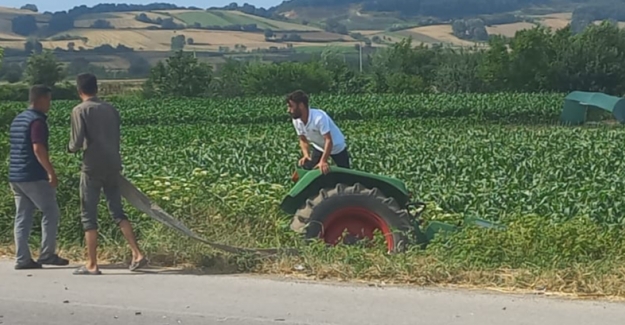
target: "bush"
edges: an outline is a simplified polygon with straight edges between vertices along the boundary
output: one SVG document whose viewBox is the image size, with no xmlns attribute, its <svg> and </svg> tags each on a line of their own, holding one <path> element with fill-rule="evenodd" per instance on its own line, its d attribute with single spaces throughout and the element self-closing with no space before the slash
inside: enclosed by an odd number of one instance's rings
<svg viewBox="0 0 625 325">
<path fill-rule="evenodd" d="M 30 85 L 22 84 L 15 84 L 13 85 L 3 85 L 0 89 L 0 101 L 18 101 L 28 103 Z M 53 100 L 75 100 L 79 99 L 75 86 L 69 83 L 64 83 L 52 87 L 52 96 Z"/>
</svg>

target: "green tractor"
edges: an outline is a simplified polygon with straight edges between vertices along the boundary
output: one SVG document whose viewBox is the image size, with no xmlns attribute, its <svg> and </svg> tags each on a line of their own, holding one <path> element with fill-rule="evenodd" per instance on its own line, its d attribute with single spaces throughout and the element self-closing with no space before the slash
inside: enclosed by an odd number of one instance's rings
<svg viewBox="0 0 625 325">
<path fill-rule="evenodd" d="M 291 229 L 304 235 L 306 239 L 323 239 L 328 245 L 336 245 L 341 241 L 347 245 L 366 238 L 372 239 L 375 231 L 379 231 L 384 235 L 388 251 L 392 253 L 399 252 L 411 245 L 421 245 L 424 249 L 438 232 L 454 232 L 461 229 L 461 225 L 453 225 L 430 220 L 425 230 L 421 229 L 422 222 L 420 215 L 425 211 L 426 205 L 421 202 L 411 202 L 411 194 L 402 181 L 391 177 L 376 175 L 360 171 L 332 166 L 329 174 L 323 175 L 320 170 L 305 170 L 298 167 L 292 177 L 295 185 L 281 203 L 281 210 L 292 216 Z M 468 217 L 464 219 L 464 224 L 470 223 L 484 227 L 501 227 L 484 220 Z"/>
</svg>

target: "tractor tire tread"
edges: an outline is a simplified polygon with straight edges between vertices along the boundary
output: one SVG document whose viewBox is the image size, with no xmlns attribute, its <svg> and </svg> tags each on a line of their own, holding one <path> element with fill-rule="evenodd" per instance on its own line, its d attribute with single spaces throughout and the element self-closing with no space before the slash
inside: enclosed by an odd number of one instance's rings
<svg viewBox="0 0 625 325">
<path fill-rule="evenodd" d="M 368 188 L 360 183 L 356 183 L 350 187 L 340 183 L 333 188 L 325 189 L 321 189 L 318 195 L 307 200 L 305 204 L 296 212 L 291 224 L 291 229 L 298 233 L 306 233 L 305 227 L 311 222 L 311 216 L 316 206 L 329 199 L 339 196 L 352 196 L 357 195 L 370 197 L 374 200 L 390 209 L 395 217 L 394 218 L 399 225 L 400 231 L 412 230 L 413 226 L 408 212 L 404 209 L 402 209 L 395 199 L 384 196 L 382 192 L 377 188 Z M 400 242 L 395 245 L 404 247 L 406 243 Z"/>
</svg>

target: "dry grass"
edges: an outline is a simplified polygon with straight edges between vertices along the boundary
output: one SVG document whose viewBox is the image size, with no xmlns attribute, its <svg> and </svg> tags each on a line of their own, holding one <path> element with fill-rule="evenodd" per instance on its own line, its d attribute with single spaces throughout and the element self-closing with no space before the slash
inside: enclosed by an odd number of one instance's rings
<svg viewBox="0 0 625 325">
<path fill-rule="evenodd" d="M 515 36 L 515 33 L 521 30 L 534 28 L 535 26 L 534 24 L 525 22 L 521 22 L 517 23 L 508 24 L 500 25 L 494 25 L 490 27 L 486 27 L 487 31 L 489 35 L 502 35 L 507 37 L 511 37 Z"/>
<path fill-rule="evenodd" d="M 554 30 L 561 29 L 567 26 L 571 22 L 572 18 L 572 13 L 556 13 L 540 16 L 531 16 L 538 20 L 541 25 L 545 26 Z M 625 22 L 618 22 L 618 26 L 625 29 Z M 594 24 L 599 24 L 603 21 L 597 20 L 599 21 L 594 21 Z"/>
<path fill-rule="evenodd" d="M 0 38 L 1 40 L 12 41 L 21 41 L 21 42 L 25 41 L 25 38 L 21 36 L 11 33 L 0 32 Z"/>
<path fill-rule="evenodd" d="M 208 273 L 212 274 L 235 273 L 249 273 L 264 274 L 319 281 L 336 281 L 352 283 L 361 283 L 378 286 L 403 286 L 450 287 L 493 290 L 502 293 L 526 293 L 555 296 L 577 299 L 597 299 L 625 301 L 625 267 L 614 268 L 610 274 L 599 273 L 587 266 L 573 265 L 564 270 L 545 270 L 501 268 L 486 270 L 459 268 L 449 265 L 428 256 L 410 256 L 410 261 L 405 261 L 399 255 L 391 256 L 376 252 L 364 251 L 356 252 L 352 249 L 337 248 L 326 255 L 332 255 L 331 260 L 306 250 L 300 256 L 260 258 L 228 255 L 195 244 L 189 247 L 193 251 L 191 259 L 179 258 L 176 253 L 162 249 L 147 250 L 152 267 L 186 269 L 190 273 Z M 101 264 L 129 263 L 130 253 L 126 246 L 99 248 L 98 259 Z M 85 262 L 86 251 L 84 247 L 64 247 L 59 250 L 60 255 L 77 264 Z M 0 247 L 0 257 L 13 258 L 15 251 L 13 245 Z M 366 260 L 367 267 L 342 260 Z M 32 246 L 33 257 L 37 259 L 37 248 Z"/>
<path fill-rule="evenodd" d="M 496 290 L 502 292 L 530 292 L 557 295 L 580 298 L 607 298 L 621 300 L 625 300 L 625 267 L 615 269 L 611 275 L 597 274 L 591 269 L 575 266 L 567 270 L 551 271 L 537 271 L 526 269 L 464 270 L 460 270 L 443 265 L 438 261 L 425 257 L 411 261 L 412 267 L 407 270 L 389 260 L 388 256 L 369 254 L 364 258 L 372 258 L 372 266 L 362 270 L 358 270 L 352 266 L 344 263 L 325 264 L 306 257 L 283 258 L 272 262 L 263 264 L 259 271 L 263 273 L 295 276 L 318 280 L 327 279 L 345 281 L 363 281 L 367 283 L 382 283 L 386 285 L 453 286 Z"/>
<path fill-rule="evenodd" d="M 336 14 L 336 10 L 331 9 L 327 7 L 309 7 L 307 8 L 300 8 L 296 10 L 293 10 L 281 13 L 281 15 L 287 18 L 292 19 L 298 19 L 319 20 L 323 20 Z"/>
<path fill-rule="evenodd" d="M 261 17 L 252 16 L 245 13 L 240 12 L 236 11 L 229 11 L 228 14 L 233 15 L 241 16 L 249 19 L 275 26 L 280 30 L 284 30 L 307 31 L 322 31 L 321 29 L 313 26 L 309 26 L 292 23 L 273 20 Z"/>
<path fill-rule="evenodd" d="M 556 30 L 561 29 L 567 26 L 570 22 L 569 20 L 560 19 L 556 18 L 544 18 L 546 19 L 542 19 L 539 21 L 541 25 L 545 26 L 553 30 Z"/>
<path fill-rule="evenodd" d="M 341 41 L 356 42 L 352 37 L 345 35 L 334 33 L 320 31 L 318 32 L 307 32 L 299 34 L 303 41 L 315 41 L 320 42 Z M 284 34 L 291 34 L 289 33 L 274 33 L 278 36 L 276 37 L 280 37 Z"/>
<path fill-rule="evenodd" d="M 560 29 L 566 27 L 570 22 L 572 17 L 572 13 L 556 13 L 540 16 L 531 16 L 536 19 L 537 19 L 540 24 L 554 30 Z"/>
<path fill-rule="evenodd" d="M 414 34 L 415 38 L 421 35 L 438 40 L 439 42 L 459 46 L 474 46 L 475 42 L 470 41 L 462 40 L 458 38 L 452 34 L 452 29 L 451 25 L 434 25 L 430 26 L 418 27 L 406 30 L 403 32 Z"/>
<path fill-rule="evenodd" d="M 113 46 L 121 44 L 133 48 L 137 51 L 147 50 L 152 51 L 170 51 L 171 38 L 177 35 L 183 35 L 187 38 L 193 38 L 196 44 L 185 46 L 189 50 L 216 51 L 223 46 L 233 48 L 238 44 L 244 45 L 249 49 L 259 48 L 264 49 L 274 46 L 279 48 L 286 47 L 286 44 L 270 42 L 265 41 L 264 35 L 259 33 L 234 32 L 230 31 L 212 31 L 189 29 L 182 31 L 160 30 L 106 30 L 84 29 L 77 29 L 61 33 L 79 37 L 86 37 L 88 41 L 72 40 L 75 44 L 75 48 L 83 47 L 88 50 L 107 44 Z M 303 34 L 307 39 L 320 40 L 328 40 L 339 39 L 335 34 L 322 32 L 315 32 Z M 67 50 L 69 41 L 65 40 L 62 41 L 42 41 L 43 48 L 52 49 L 58 47 Z M 11 48 L 23 48 L 24 39 L 17 39 L 13 41 L 0 41 L 0 46 Z M 289 42 L 295 46 L 310 46 L 312 43 L 302 42 Z M 328 42 L 323 45 L 345 44 L 338 42 Z M 352 38 L 342 37 L 348 40 Z M 346 44 L 350 46 L 354 44 Z"/>
<path fill-rule="evenodd" d="M 0 40 L 0 47 L 4 48 L 19 49 L 23 49 L 25 40 L 12 40 L 8 41 L 4 40 Z"/>
<path fill-rule="evenodd" d="M 560 13 L 554 13 L 545 15 L 542 17 L 561 19 L 565 19 L 570 20 L 572 17 L 572 12 L 562 12 Z"/>
<path fill-rule="evenodd" d="M 625 22 L 618 22 L 617 25 L 621 28 L 625 28 Z M 603 22 L 601 21 L 594 21 L 593 23 L 596 25 L 599 25 Z"/>
<path fill-rule="evenodd" d="M 386 31 L 382 30 L 354 30 L 353 33 L 359 33 L 365 36 L 373 36 L 382 34 Z"/>
<path fill-rule="evenodd" d="M 268 25 L 275 31 L 283 30 L 296 31 L 321 31 L 321 29 L 313 26 L 309 26 L 288 22 L 273 20 L 236 11 L 220 10 L 205 11 L 193 10 L 169 10 L 167 11 L 153 11 L 153 13 L 167 14 L 173 17 L 179 17 L 184 14 L 193 13 L 200 15 L 205 14 L 208 20 L 212 20 L 227 21 L 231 24 L 257 24 L 261 29 L 263 25 Z M 222 15 L 225 17 L 223 18 L 213 16 L 216 14 Z M 218 23 L 212 23 L 216 25 L 221 25 Z M 179 18 L 178 21 L 183 22 Z"/>
<path fill-rule="evenodd" d="M 36 13 L 29 10 L 24 10 L 16 8 L 12 8 L 8 7 L 0 6 L 0 15 L 41 15 L 41 13 Z"/>
<path fill-rule="evenodd" d="M 76 20 L 74 26 L 77 28 L 88 28 L 97 20 L 102 19 L 108 21 L 114 27 L 118 29 L 127 28 L 143 29 L 155 25 L 138 21 L 134 18 L 136 13 L 120 13 L 110 14 L 114 18 L 104 17 L 98 17 L 98 15 L 85 15 Z M 156 16 L 158 15 L 152 14 L 151 16 Z M 162 18 L 166 18 L 164 15 Z M 155 18 L 157 17 L 150 17 Z"/>
</svg>

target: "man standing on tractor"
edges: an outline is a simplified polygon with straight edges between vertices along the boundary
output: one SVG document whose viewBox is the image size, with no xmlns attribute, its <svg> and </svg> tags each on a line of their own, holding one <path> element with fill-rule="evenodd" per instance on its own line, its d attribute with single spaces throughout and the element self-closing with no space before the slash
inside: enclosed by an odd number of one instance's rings
<svg viewBox="0 0 625 325">
<path fill-rule="evenodd" d="M 121 191 L 119 183 L 121 179 L 122 163 L 120 152 L 120 114 L 115 107 L 97 97 L 98 88 L 96 75 L 85 73 L 77 76 L 77 87 L 82 102 L 71 111 L 71 131 L 68 151 L 73 154 L 83 148 L 83 160 L 80 177 L 81 219 L 88 251 L 88 263 L 74 271 L 75 275 L 94 275 L 101 274 L 97 264 L 97 216 L 100 194 L 102 189 L 107 200 L 109 210 L 115 223 L 119 226 L 132 251 L 132 261 L 129 270 L 134 271 L 145 266 L 148 261 L 139 250 L 133 229 L 123 209 Z"/>
<path fill-rule="evenodd" d="M 345 168 L 350 168 L 350 158 L 344 136 L 329 115 L 323 110 L 316 108 L 310 108 L 308 95 L 302 91 L 298 90 L 288 95 L 286 99 L 288 106 L 288 113 L 291 115 L 296 132 L 299 138 L 299 143 L 304 157 L 299 160 L 299 166 L 305 169 L 310 170 L 314 168 L 318 168 L 326 175 L 329 171 L 329 166 L 327 162 L 329 157 L 340 167 Z M 309 142 L 312 142 L 312 156 L 310 156 L 309 149 Z"/>
</svg>

